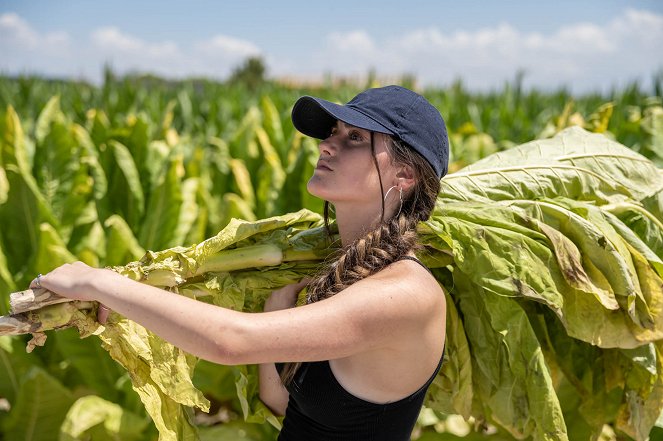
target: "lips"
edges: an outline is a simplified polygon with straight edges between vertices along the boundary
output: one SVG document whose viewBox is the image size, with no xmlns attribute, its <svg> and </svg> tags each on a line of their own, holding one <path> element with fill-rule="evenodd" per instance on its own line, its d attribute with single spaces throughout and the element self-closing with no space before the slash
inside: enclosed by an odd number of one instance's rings
<svg viewBox="0 0 663 441">
<path fill-rule="evenodd" d="M 321 160 L 319 160 L 316 166 L 316 170 L 324 170 L 333 171 L 333 170 L 325 161 Z"/>
</svg>

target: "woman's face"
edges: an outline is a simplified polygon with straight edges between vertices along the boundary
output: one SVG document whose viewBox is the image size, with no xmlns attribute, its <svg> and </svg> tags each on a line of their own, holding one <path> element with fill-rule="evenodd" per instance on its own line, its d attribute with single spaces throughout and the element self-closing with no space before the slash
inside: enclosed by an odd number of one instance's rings
<svg viewBox="0 0 663 441">
<path fill-rule="evenodd" d="M 315 170 L 307 185 L 309 193 L 332 203 L 338 208 L 343 204 L 349 204 L 359 209 L 381 210 L 381 191 L 377 172 L 371 152 L 371 138 L 370 131 L 352 126 L 338 120 L 329 137 L 319 143 L 320 156 Z M 388 135 L 375 132 L 374 137 L 375 156 L 379 165 L 385 193 L 396 181 L 396 169 L 393 165 L 387 149 Z"/>
</svg>

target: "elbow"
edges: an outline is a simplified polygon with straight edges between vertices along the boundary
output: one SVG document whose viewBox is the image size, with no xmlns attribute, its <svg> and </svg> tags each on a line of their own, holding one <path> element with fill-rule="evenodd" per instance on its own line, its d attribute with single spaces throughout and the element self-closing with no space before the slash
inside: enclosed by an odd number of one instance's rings
<svg viewBox="0 0 663 441">
<path fill-rule="evenodd" d="M 242 342 L 236 335 L 226 335 L 221 338 L 215 338 L 212 344 L 213 346 L 212 351 L 214 359 L 210 361 L 220 364 L 230 366 L 234 366 L 246 364 L 252 364 L 250 347 Z"/>
<path fill-rule="evenodd" d="M 235 366 L 244 364 L 248 363 L 243 362 L 244 356 L 242 353 L 232 348 L 225 345 L 216 345 L 213 352 L 213 356 L 208 360 L 218 364 L 229 366 Z"/>
<path fill-rule="evenodd" d="M 232 366 L 255 363 L 255 350 L 250 342 L 249 333 L 241 327 L 241 323 L 238 319 L 234 325 L 225 324 L 222 329 L 217 329 L 211 337 L 211 350 L 210 348 L 211 357 L 210 361 L 220 364 Z"/>
</svg>

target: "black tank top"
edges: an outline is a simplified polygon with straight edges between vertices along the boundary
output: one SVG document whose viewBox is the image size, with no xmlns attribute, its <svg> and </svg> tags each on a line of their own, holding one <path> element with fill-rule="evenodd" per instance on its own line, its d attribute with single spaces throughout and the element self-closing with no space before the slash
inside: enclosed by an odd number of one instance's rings
<svg viewBox="0 0 663 441">
<path fill-rule="evenodd" d="M 408 441 L 421 408 L 428 388 L 435 378 L 441 366 L 445 349 L 432 376 L 419 390 L 409 396 L 397 401 L 383 404 L 372 403 L 352 395 L 339 384 L 332 371 L 328 361 L 309 362 L 303 363 L 288 386 L 289 398 L 282 430 L 277 441 L 374 441 Z M 420 261 L 408 255 L 401 258 L 416 261 L 427 269 Z M 284 364 L 276 363 L 277 371 L 281 371 Z"/>
</svg>

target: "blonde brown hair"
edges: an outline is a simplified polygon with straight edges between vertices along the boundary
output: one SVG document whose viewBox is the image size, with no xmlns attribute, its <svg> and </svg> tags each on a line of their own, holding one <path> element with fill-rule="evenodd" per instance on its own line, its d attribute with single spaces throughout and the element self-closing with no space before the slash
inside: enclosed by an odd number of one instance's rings
<svg viewBox="0 0 663 441">
<path fill-rule="evenodd" d="M 388 150 L 392 159 L 392 163 L 411 167 L 416 182 L 412 190 L 405 196 L 399 213 L 390 219 L 384 219 L 384 189 L 380 178 L 380 185 L 383 199 L 381 222 L 376 228 L 347 246 L 339 250 L 333 261 L 324 267 L 320 273 L 308 285 L 307 303 L 313 303 L 331 297 L 356 282 L 378 272 L 408 253 L 420 249 L 417 241 L 416 228 L 419 222 L 427 220 L 435 205 L 436 198 L 440 188 L 440 182 L 428 161 L 402 141 L 389 137 Z M 285 385 L 291 382 L 302 363 L 286 363 L 280 373 L 281 382 Z M 329 218 L 329 203 L 325 202 L 324 223 L 330 233 Z M 374 150 L 373 133 L 371 133 L 371 146 L 374 163 L 380 177 L 380 172 Z"/>
</svg>

